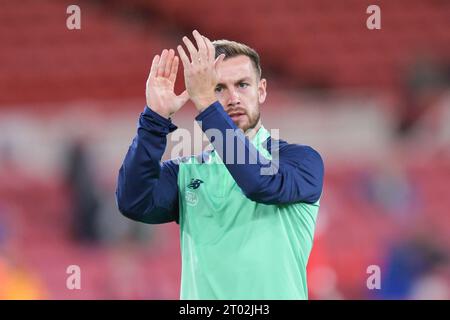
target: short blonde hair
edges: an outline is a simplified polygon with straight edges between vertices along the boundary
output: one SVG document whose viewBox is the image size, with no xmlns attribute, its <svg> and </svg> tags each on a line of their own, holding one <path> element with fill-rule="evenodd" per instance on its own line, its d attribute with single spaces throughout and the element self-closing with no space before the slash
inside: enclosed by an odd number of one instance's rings
<svg viewBox="0 0 450 320">
<path fill-rule="evenodd" d="M 215 57 L 217 58 L 220 54 L 225 54 L 225 59 L 238 56 L 240 55 L 244 55 L 250 58 L 256 70 L 258 78 L 261 79 L 262 73 L 260 62 L 260 58 L 257 52 L 252 48 L 244 44 L 237 42 L 223 39 L 221 40 L 216 40 L 212 42 L 215 48 Z"/>
</svg>

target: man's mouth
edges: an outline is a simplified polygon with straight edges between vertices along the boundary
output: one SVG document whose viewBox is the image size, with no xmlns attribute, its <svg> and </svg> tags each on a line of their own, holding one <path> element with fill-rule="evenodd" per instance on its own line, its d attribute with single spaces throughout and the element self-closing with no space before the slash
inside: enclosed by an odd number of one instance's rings
<svg viewBox="0 0 450 320">
<path fill-rule="evenodd" d="M 244 116 L 245 116 L 245 112 L 233 112 L 229 114 L 229 115 L 232 120 L 236 120 Z"/>
</svg>

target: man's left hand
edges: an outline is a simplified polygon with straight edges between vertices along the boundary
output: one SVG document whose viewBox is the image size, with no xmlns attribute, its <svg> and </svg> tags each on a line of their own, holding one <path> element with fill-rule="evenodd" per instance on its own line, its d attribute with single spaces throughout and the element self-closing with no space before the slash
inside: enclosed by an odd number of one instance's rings
<svg viewBox="0 0 450 320">
<path fill-rule="evenodd" d="M 215 50 L 214 46 L 210 40 L 202 35 L 196 30 L 194 30 L 193 35 L 197 43 L 198 51 L 188 37 L 183 37 L 183 41 L 188 49 L 191 59 L 189 59 L 181 45 L 178 46 L 177 49 L 184 67 L 184 72 L 186 89 L 191 99 L 195 105 L 198 111 L 202 111 L 217 100 L 215 93 L 215 89 L 218 83 L 218 77 L 216 69 L 217 65 L 224 59 L 225 55 L 223 53 L 215 60 Z"/>
</svg>

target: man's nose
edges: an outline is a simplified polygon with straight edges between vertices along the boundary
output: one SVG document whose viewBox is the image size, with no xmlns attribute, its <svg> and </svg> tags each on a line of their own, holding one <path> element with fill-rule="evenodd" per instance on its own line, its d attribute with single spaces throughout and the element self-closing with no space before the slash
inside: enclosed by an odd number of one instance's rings
<svg viewBox="0 0 450 320">
<path fill-rule="evenodd" d="M 228 98 L 228 106 L 234 106 L 240 104 L 240 100 L 238 92 L 235 90 L 231 90 L 230 92 L 230 96 Z"/>
</svg>

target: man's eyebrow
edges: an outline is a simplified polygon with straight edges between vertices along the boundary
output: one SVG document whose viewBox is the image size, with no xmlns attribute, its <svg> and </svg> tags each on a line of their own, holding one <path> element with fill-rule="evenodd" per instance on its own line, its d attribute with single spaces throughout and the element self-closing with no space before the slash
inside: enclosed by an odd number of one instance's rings
<svg viewBox="0 0 450 320">
<path fill-rule="evenodd" d="M 235 84 L 242 83 L 240 82 L 247 81 L 251 81 L 251 78 L 249 77 L 244 77 L 240 79 L 235 82 Z M 218 83 L 217 86 L 225 86 L 225 84 L 223 83 Z"/>
</svg>

